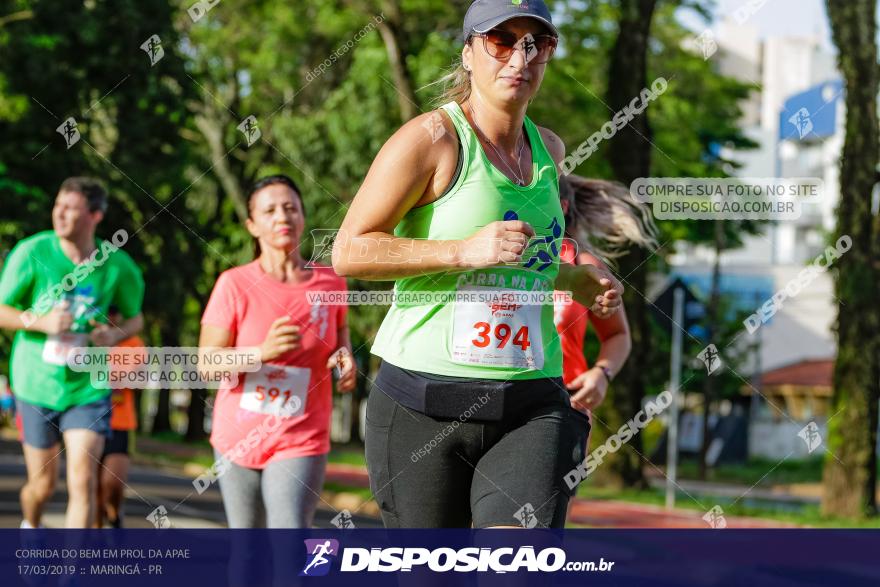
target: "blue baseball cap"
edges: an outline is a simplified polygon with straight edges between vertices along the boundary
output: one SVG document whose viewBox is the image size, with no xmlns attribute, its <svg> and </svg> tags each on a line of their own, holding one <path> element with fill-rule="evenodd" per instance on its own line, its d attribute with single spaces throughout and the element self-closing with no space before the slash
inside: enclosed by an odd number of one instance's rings
<svg viewBox="0 0 880 587">
<path fill-rule="evenodd" d="M 475 0 L 470 6 L 464 18 L 462 41 L 466 41 L 473 32 L 482 33 L 486 32 L 508 20 L 519 17 L 528 17 L 537 19 L 547 26 L 553 35 L 558 36 L 558 32 L 552 21 L 550 12 L 543 0 Z"/>
</svg>

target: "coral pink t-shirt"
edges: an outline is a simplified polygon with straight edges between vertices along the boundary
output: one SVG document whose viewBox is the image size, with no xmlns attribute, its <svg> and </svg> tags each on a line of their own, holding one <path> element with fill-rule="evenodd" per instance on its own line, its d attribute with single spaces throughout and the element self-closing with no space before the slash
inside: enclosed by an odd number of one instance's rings
<svg viewBox="0 0 880 587">
<path fill-rule="evenodd" d="M 260 469 L 275 460 L 328 453 L 330 447 L 329 433 L 332 402 L 332 372 L 325 367 L 329 357 L 338 348 L 337 329 L 344 325 L 348 307 L 343 305 L 310 304 L 306 292 L 346 291 L 345 280 L 327 266 L 313 268 L 310 279 L 298 284 L 282 283 L 264 272 L 256 260 L 248 264 L 225 271 L 219 276 L 200 323 L 230 330 L 233 336 L 230 346 L 249 347 L 262 345 L 273 321 L 285 315 L 290 317 L 288 324 L 300 326 L 300 347 L 275 359 L 259 373 L 241 373 L 234 388 L 219 388 L 214 406 L 211 443 L 215 449 L 239 466 Z M 270 411 L 288 401 L 295 401 L 301 414 L 280 418 Z M 285 372 L 297 372 L 296 377 L 285 379 Z"/>
</svg>

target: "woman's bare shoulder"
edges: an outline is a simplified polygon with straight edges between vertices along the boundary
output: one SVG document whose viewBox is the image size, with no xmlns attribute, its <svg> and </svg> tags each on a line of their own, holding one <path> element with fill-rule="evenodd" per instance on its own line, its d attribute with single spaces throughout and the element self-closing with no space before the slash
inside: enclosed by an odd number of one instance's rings
<svg viewBox="0 0 880 587">
<path fill-rule="evenodd" d="M 557 165 L 561 164 L 565 157 L 565 145 L 559 136 L 551 130 L 545 127 L 537 126 L 546 147 L 552 157 L 557 164 Z"/>
<path fill-rule="evenodd" d="M 388 140 L 380 153 L 381 157 L 384 151 L 391 151 L 391 154 L 414 161 L 419 161 L 429 166 L 434 165 L 450 152 L 454 155 L 457 149 L 458 141 L 454 125 L 446 112 L 440 109 L 423 113 L 409 120 L 394 133 Z"/>
<path fill-rule="evenodd" d="M 431 202 L 444 192 L 453 179 L 458 160 L 458 138 L 455 127 L 448 113 L 441 108 L 418 115 L 407 122 L 389 139 L 380 155 L 389 158 L 397 163 L 396 169 L 408 168 L 424 181 L 424 191 L 414 205 L 421 206 Z"/>
</svg>

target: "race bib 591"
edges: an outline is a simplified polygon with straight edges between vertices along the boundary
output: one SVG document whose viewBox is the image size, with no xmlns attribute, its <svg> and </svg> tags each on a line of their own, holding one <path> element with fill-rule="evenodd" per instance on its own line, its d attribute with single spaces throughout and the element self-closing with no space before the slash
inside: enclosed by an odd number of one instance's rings
<svg viewBox="0 0 880 587">
<path fill-rule="evenodd" d="M 242 396 L 239 404 L 242 409 L 264 414 L 272 414 L 287 417 L 299 416 L 304 413 L 306 405 L 310 378 L 310 369 L 299 367 L 265 364 L 259 371 L 246 374 Z"/>
</svg>

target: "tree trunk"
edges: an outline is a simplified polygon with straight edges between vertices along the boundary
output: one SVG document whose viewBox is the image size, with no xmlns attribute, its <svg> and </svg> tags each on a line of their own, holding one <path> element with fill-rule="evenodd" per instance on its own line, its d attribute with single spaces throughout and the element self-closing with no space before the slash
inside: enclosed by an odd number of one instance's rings
<svg viewBox="0 0 880 587">
<path fill-rule="evenodd" d="M 170 419 L 171 414 L 170 393 L 170 389 L 161 389 L 159 393 L 158 404 L 156 413 L 150 433 L 167 432 L 172 430 Z M 175 347 L 179 346 L 179 332 L 167 321 L 162 323 L 159 329 L 159 337 L 161 344 L 167 347 Z"/>
<path fill-rule="evenodd" d="M 398 103 L 402 122 L 404 123 L 415 117 L 419 111 L 410 73 L 407 66 L 402 45 L 402 36 L 400 31 L 401 13 L 398 2 L 391 0 L 381 2 L 384 18 L 377 25 L 388 55 L 392 75 L 398 98 Z"/>
<path fill-rule="evenodd" d="M 238 176 L 232 168 L 227 156 L 227 148 L 225 144 L 224 125 L 228 123 L 231 119 L 223 113 L 206 103 L 200 112 L 193 119 L 209 147 L 211 160 L 214 162 L 213 171 L 227 197 L 231 198 L 239 220 L 244 223 L 248 216 L 247 200 Z"/>
<path fill-rule="evenodd" d="M 841 161 L 837 235 L 852 238 L 852 248 L 837 260 L 836 293 L 840 303 L 838 309 L 838 353 L 834 369 L 834 393 L 829 418 L 827 448 L 824 467 L 822 512 L 827 515 L 858 517 L 876 515 L 876 440 L 878 399 L 880 395 L 880 316 L 876 298 L 880 287 L 876 262 L 880 257 L 880 220 L 871 215 L 871 195 L 880 158 L 877 101 L 880 77 L 877 61 L 876 0 L 828 0 L 826 4 L 835 43 L 838 49 L 838 66 L 843 75 L 846 89 L 846 133 Z"/>
<path fill-rule="evenodd" d="M 144 394 L 142 389 L 133 389 L 134 396 L 136 423 L 136 429 L 139 431 L 145 430 L 145 422 L 144 413 L 142 406 L 143 398 Z"/>
<path fill-rule="evenodd" d="M 193 389 L 191 392 L 191 399 L 187 411 L 188 416 L 187 429 L 185 435 L 185 440 L 190 441 L 194 441 L 204 439 L 207 435 L 204 428 L 205 408 L 205 402 L 207 395 L 207 391 L 203 389 Z"/>
<path fill-rule="evenodd" d="M 625 289 L 624 299 L 632 335 L 632 350 L 630 358 L 614 384 L 605 413 L 613 430 L 630 419 L 640 410 L 646 387 L 644 370 L 638 367 L 649 361 L 650 335 L 646 302 L 644 298 L 647 282 L 647 251 L 634 247 L 620 263 L 620 273 Z M 647 54 L 650 28 L 656 0 L 620 0 L 620 14 L 619 31 L 611 53 L 607 99 L 611 109 L 617 113 L 647 86 Z M 646 112 L 635 118 L 611 139 L 609 145 L 609 159 L 616 179 L 628 185 L 636 179 L 650 175 L 651 135 Z M 626 449 L 619 451 L 610 460 L 609 474 L 625 486 L 645 486 L 641 463 L 643 451 L 641 435 L 635 435 Z"/>
<path fill-rule="evenodd" d="M 159 393 L 157 410 L 152 424 L 151 433 L 164 432 L 171 431 L 170 414 L 170 390 L 166 389 L 161 389 Z"/>
</svg>

